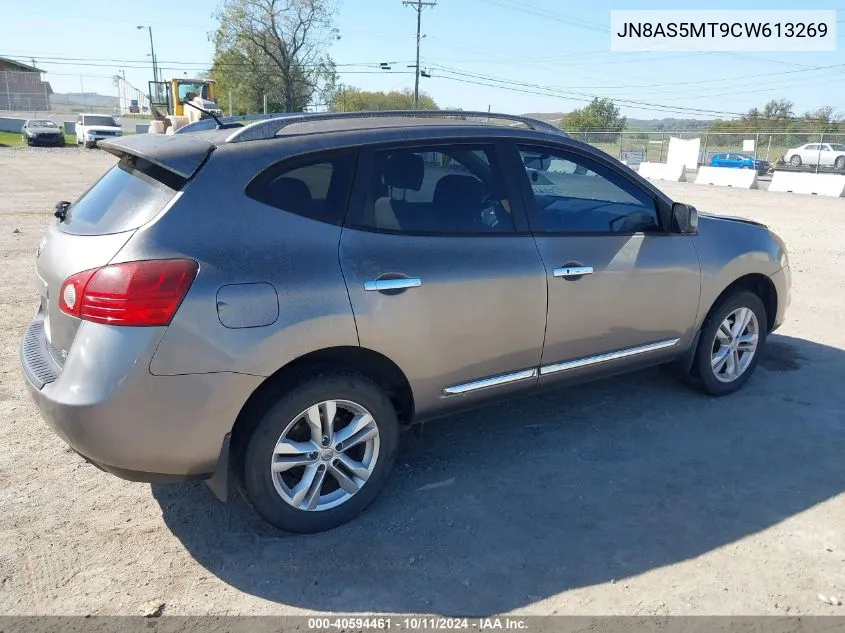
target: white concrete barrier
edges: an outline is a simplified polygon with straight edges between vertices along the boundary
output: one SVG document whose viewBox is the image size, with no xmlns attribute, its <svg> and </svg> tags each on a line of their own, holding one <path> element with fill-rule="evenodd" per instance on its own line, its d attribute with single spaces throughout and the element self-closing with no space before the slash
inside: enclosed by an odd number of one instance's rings
<svg viewBox="0 0 845 633">
<path fill-rule="evenodd" d="M 638 173 L 642 176 L 649 179 L 672 181 L 673 182 L 686 182 L 685 169 L 684 164 L 673 164 L 659 163 L 643 162 L 639 164 Z"/>
<path fill-rule="evenodd" d="M 743 169 L 703 166 L 699 168 L 697 176 L 695 180 L 695 184 L 704 184 L 733 187 L 747 189 L 758 189 L 757 172 L 752 169 Z"/>
<path fill-rule="evenodd" d="M 767 191 L 773 191 L 820 195 L 834 197 L 845 197 L 845 175 L 829 174 L 799 173 L 780 171 L 776 170 Z"/>
</svg>

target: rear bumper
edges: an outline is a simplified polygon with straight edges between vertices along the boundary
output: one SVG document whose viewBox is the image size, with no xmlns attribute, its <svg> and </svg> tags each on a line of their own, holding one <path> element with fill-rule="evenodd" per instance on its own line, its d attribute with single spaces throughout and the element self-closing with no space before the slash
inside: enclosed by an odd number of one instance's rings
<svg viewBox="0 0 845 633">
<path fill-rule="evenodd" d="M 107 326 L 85 322 L 81 324 L 63 367 L 58 367 L 48 352 L 43 321 L 39 315 L 28 327 L 21 346 L 21 360 L 28 389 L 44 420 L 75 451 L 100 468 L 125 479 L 140 481 L 168 481 L 209 476 L 215 471 L 225 440 L 244 402 L 263 378 L 231 373 L 197 374 L 160 377 L 149 374 L 149 361 L 163 333 L 164 328 L 134 328 Z"/>
<path fill-rule="evenodd" d="M 791 302 L 791 272 L 789 266 L 786 266 L 775 273 L 770 277 L 775 287 L 777 294 L 777 309 L 772 330 L 773 331 L 782 325 L 785 319 L 786 312 Z"/>
</svg>

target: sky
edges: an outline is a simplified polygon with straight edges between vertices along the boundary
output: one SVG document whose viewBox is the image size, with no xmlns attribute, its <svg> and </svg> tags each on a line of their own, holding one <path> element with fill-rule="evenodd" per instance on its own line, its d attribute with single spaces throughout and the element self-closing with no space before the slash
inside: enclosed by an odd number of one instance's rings
<svg viewBox="0 0 845 633">
<path fill-rule="evenodd" d="M 685 52 L 630 53 L 610 52 L 610 9 L 760 9 L 760 3 L 726 0 L 686 3 L 675 0 L 588 0 L 437 0 L 437 5 L 422 11 L 421 67 L 432 76 L 420 80 L 421 89 L 432 96 L 440 106 L 511 113 L 565 112 L 582 106 L 594 96 L 613 98 L 629 118 L 730 118 L 772 99 L 786 98 L 794 102 L 797 115 L 830 104 L 845 117 L 845 0 L 814 2 L 804 9 L 838 9 L 837 51 L 808 53 L 723 53 Z M 55 92 L 94 92 L 117 95 L 111 76 L 123 70 L 129 83 L 145 91 L 151 77 L 149 32 L 136 26 L 151 26 L 157 58 L 167 76 L 192 75 L 209 67 L 213 53 L 208 35 L 215 29 L 215 0 L 144 0 L 140 2 L 108 2 L 104 0 L 40 0 L 27 6 L 19 0 L 0 0 L 3 21 L 0 56 L 31 61 L 44 70 Z M 398 0 L 337 0 L 336 24 L 342 37 L 330 49 L 344 84 L 371 90 L 413 89 L 416 12 Z M 765 9 L 799 9 L 795 0 L 767 0 Z M 378 69 L 380 62 L 390 63 L 390 72 Z"/>
</svg>

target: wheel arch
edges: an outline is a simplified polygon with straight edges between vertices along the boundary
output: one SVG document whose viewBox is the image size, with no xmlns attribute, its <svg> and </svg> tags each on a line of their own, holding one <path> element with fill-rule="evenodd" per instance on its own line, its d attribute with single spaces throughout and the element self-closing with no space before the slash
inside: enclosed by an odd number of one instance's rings
<svg viewBox="0 0 845 633">
<path fill-rule="evenodd" d="M 738 290 L 748 290 L 760 298 L 766 310 L 767 326 L 767 333 L 772 331 L 777 314 L 778 298 L 776 289 L 771 279 L 766 275 L 759 273 L 749 273 L 739 277 L 726 286 L 716 297 L 708 308 L 704 317 L 694 333 L 690 347 L 674 366 L 680 369 L 681 375 L 686 375 L 692 370 L 698 352 L 700 337 L 708 322 L 713 312 L 727 296 Z"/>
<path fill-rule="evenodd" d="M 392 360 L 381 354 L 367 348 L 351 346 L 340 346 L 318 350 L 299 357 L 283 366 L 262 382 L 249 397 L 241 409 L 234 423 L 231 433 L 233 454 L 237 454 L 261 413 L 272 403 L 280 392 L 299 383 L 306 372 L 334 371 L 358 373 L 370 379 L 386 392 L 394 406 L 400 423 L 410 424 L 414 413 L 414 399 L 410 384 L 405 374 Z"/>
<path fill-rule="evenodd" d="M 737 290 L 747 290 L 757 295 L 761 300 L 766 310 L 767 322 L 767 332 L 771 332 L 774 327 L 775 320 L 777 315 L 778 299 L 776 287 L 769 277 L 761 273 L 749 273 L 738 278 L 725 287 L 712 303 L 702 323 L 702 329 L 710 317 L 714 309 L 729 295 Z"/>
</svg>

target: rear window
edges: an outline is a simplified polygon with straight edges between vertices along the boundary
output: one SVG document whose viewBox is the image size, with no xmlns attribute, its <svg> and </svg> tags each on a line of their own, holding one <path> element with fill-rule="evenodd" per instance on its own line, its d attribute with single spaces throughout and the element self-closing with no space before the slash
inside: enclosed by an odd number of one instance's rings
<svg viewBox="0 0 845 633">
<path fill-rule="evenodd" d="M 137 229 L 149 221 L 170 202 L 184 184 L 184 179 L 143 159 L 132 156 L 125 156 L 69 208 L 64 222 L 59 224 L 60 229 L 68 233 L 83 235 L 94 235 L 115 233 Z"/>
</svg>

